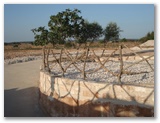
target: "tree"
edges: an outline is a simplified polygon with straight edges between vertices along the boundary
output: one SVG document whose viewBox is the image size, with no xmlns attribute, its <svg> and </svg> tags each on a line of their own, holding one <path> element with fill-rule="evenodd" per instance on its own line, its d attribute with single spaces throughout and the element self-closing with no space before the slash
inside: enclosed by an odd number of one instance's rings
<svg viewBox="0 0 160 123">
<path fill-rule="evenodd" d="M 45 27 L 39 27 L 31 30 L 34 34 L 35 35 L 34 38 L 35 39 L 34 43 L 35 45 L 39 45 L 43 46 L 49 43 L 48 38 L 48 31 L 49 30 L 45 29 Z"/>
<path fill-rule="evenodd" d="M 101 36 L 102 36 L 103 32 L 103 30 L 101 26 L 96 22 L 92 23 L 88 23 L 87 25 L 87 28 L 88 40 L 94 41 Z"/>
<path fill-rule="evenodd" d="M 102 27 L 96 22 L 93 23 L 85 22 L 81 15 L 80 17 L 79 14 L 81 11 L 77 9 L 74 9 L 73 11 L 69 9 L 64 10 L 66 11 L 59 12 L 55 15 L 51 15 L 48 24 L 49 29 L 48 30 L 44 27 L 40 27 L 33 29 L 32 30 L 35 36 L 35 44 L 38 45 L 45 45 L 49 43 L 49 42 L 52 43 L 53 46 L 58 43 L 59 44 L 63 44 L 69 41 L 74 40 L 81 44 L 81 43 L 85 43 L 88 41 L 92 42 L 98 38 L 102 35 L 103 31 Z"/>
<path fill-rule="evenodd" d="M 146 36 L 147 40 L 153 40 L 154 38 L 154 32 L 152 30 L 151 34 L 149 31 Z"/>
<path fill-rule="evenodd" d="M 148 40 L 154 40 L 154 31 L 150 32 L 152 33 L 149 32 L 146 34 L 147 35 L 139 39 L 142 43 Z"/>
<path fill-rule="evenodd" d="M 105 38 L 103 39 L 107 41 L 111 40 L 115 41 L 119 39 L 120 31 L 121 33 L 120 27 L 118 27 L 116 23 L 112 22 L 110 22 L 105 29 L 104 32 Z"/>
<path fill-rule="evenodd" d="M 49 31 L 48 34 L 48 42 L 50 42 L 53 46 L 53 47 L 60 41 L 58 39 L 58 35 L 55 33 Z"/>
<path fill-rule="evenodd" d="M 101 26 L 96 22 L 92 23 L 90 23 L 86 21 L 85 22 L 82 29 L 81 30 L 81 34 L 80 32 L 78 43 L 85 43 L 86 45 L 87 41 L 92 42 L 94 41 L 101 36 L 102 36 L 103 32 L 103 30 Z"/>
<path fill-rule="evenodd" d="M 152 31 L 151 34 L 150 38 L 153 40 L 154 40 L 154 31 Z"/>
<path fill-rule="evenodd" d="M 128 39 L 125 38 L 121 39 L 121 42 L 126 42 L 127 40 Z"/>
<path fill-rule="evenodd" d="M 50 19 L 48 23 L 49 28 L 50 32 L 54 35 L 55 40 L 57 40 L 59 44 L 60 43 L 64 43 L 68 40 L 69 41 L 74 38 L 78 38 L 82 27 L 83 27 L 84 20 L 83 20 L 82 16 L 77 15 L 82 12 L 79 11 L 81 10 L 75 9 L 72 11 L 70 9 L 66 9 L 65 11 L 60 12 L 56 15 L 54 15 L 50 16 Z"/>
<path fill-rule="evenodd" d="M 58 12 L 58 14 L 50 16 L 50 19 L 48 23 L 49 29 L 50 30 L 45 29 L 45 27 L 40 27 L 33 29 L 32 30 L 35 36 L 35 42 L 33 42 L 37 45 L 45 45 L 49 43 L 49 42 L 52 43 L 53 46 L 58 43 L 59 44 L 63 44 L 67 41 L 69 41 L 73 39 L 77 39 L 78 40 L 80 36 L 80 34 L 82 30 L 84 22 L 84 20 L 81 15 L 80 17 L 78 14 L 82 12 L 79 11 L 81 10 L 75 9 L 73 11 L 69 9 L 64 10 L 66 11 Z"/>
</svg>

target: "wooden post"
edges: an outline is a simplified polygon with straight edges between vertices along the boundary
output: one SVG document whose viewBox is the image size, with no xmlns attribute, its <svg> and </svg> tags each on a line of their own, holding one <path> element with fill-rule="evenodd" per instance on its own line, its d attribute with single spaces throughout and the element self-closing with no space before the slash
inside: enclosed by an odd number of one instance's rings
<svg viewBox="0 0 160 123">
<path fill-rule="evenodd" d="M 64 72 L 65 72 L 63 67 L 62 64 L 62 60 L 63 50 L 65 49 L 62 48 L 60 53 L 59 62 L 60 65 L 62 69 L 62 75 L 64 78 Z"/>
<path fill-rule="evenodd" d="M 118 80 L 121 84 L 121 76 L 123 73 L 123 64 L 122 51 L 122 45 L 120 45 L 119 48 L 119 53 L 120 67 L 120 71 L 118 76 Z"/>
<path fill-rule="evenodd" d="M 45 64 L 45 49 L 44 45 L 42 49 L 43 55 L 43 70 L 44 70 L 46 65 Z"/>
<path fill-rule="evenodd" d="M 86 50 L 86 56 L 84 60 L 83 72 L 82 74 L 84 81 L 86 77 L 85 69 L 86 65 L 86 61 L 88 57 L 89 51 L 89 46 Z"/>
<path fill-rule="evenodd" d="M 145 58 L 139 54 L 132 50 L 130 48 L 125 45 L 124 46 L 136 55 L 137 55 L 143 59 L 145 62 L 146 60 L 147 65 L 148 64 L 152 71 L 154 71 L 154 70 L 146 58 Z"/>
<path fill-rule="evenodd" d="M 105 51 L 105 47 L 102 51 L 101 57 L 102 57 Z"/>
<path fill-rule="evenodd" d="M 51 71 L 49 67 L 49 59 L 50 47 L 47 51 L 46 61 L 47 67 L 48 72 L 52 72 Z"/>
</svg>

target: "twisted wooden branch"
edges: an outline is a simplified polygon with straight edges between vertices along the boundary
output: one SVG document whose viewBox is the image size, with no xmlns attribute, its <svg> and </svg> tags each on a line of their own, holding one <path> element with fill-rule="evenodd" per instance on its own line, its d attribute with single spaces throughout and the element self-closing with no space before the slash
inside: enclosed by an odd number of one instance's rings
<svg viewBox="0 0 160 123">
<path fill-rule="evenodd" d="M 143 59 L 143 61 L 146 61 L 149 66 L 150 67 L 153 72 L 154 70 L 150 64 L 149 64 L 148 60 L 144 58 L 144 57 L 137 53 L 132 50 L 125 45 L 123 43 L 124 46 L 136 55 L 137 55 Z"/>
<path fill-rule="evenodd" d="M 118 76 L 118 74 L 116 74 L 110 70 L 105 67 L 102 63 L 99 58 L 95 53 L 93 49 L 92 51 L 97 59 L 99 64 L 102 66 L 105 71 L 110 73 L 115 76 Z"/>
<path fill-rule="evenodd" d="M 108 62 L 110 58 L 117 50 L 114 50 L 110 55 L 104 62 L 105 63 L 101 63 L 103 64 L 98 68 L 92 71 L 88 72 L 85 73 L 90 74 L 96 72 L 102 68 L 104 67 L 102 66 L 104 66 L 106 62 Z"/>
</svg>

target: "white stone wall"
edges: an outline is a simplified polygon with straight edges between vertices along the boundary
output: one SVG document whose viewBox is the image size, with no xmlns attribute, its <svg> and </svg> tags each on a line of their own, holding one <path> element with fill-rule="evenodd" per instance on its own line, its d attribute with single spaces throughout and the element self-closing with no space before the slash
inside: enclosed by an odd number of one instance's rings
<svg viewBox="0 0 160 123">
<path fill-rule="evenodd" d="M 67 116 L 98 117 L 110 117 L 123 116 L 132 117 L 136 116 L 141 117 L 154 117 L 154 82 L 149 85 L 143 83 L 135 85 L 131 84 L 123 84 L 123 85 L 115 83 L 111 80 L 111 83 L 107 83 L 95 82 L 75 79 L 69 79 L 58 76 L 51 75 L 47 72 L 43 71 L 40 71 L 40 81 L 39 85 L 40 91 L 40 104 L 45 111 L 51 116 Z M 138 56 L 124 56 L 122 61 L 139 61 L 143 59 Z M 119 61 L 119 57 L 111 57 L 110 60 Z M 147 58 L 152 61 L 154 60 L 154 56 L 149 58 L 149 56 L 143 56 L 143 58 Z M 108 58 L 104 57 L 101 57 L 100 60 L 104 61 Z M 106 82 L 109 81 L 109 77 L 105 76 Z M 97 75 L 94 76 L 97 78 Z M 69 78 L 73 78 L 72 76 Z M 93 66 L 95 65 L 90 65 Z"/>
<path fill-rule="evenodd" d="M 63 78 L 58 77 L 56 76 L 52 76 L 47 73 L 41 71 L 40 74 L 40 85 L 39 85 L 41 93 L 43 93 L 48 96 L 51 96 L 51 92 L 55 93 L 57 94 L 59 98 L 70 97 L 76 100 L 84 102 L 89 100 L 90 101 L 95 101 L 101 99 L 106 99 L 106 101 L 110 99 L 112 99 L 124 101 L 128 102 L 128 104 L 135 104 L 135 105 L 139 104 L 151 106 L 154 106 L 154 86 L 148 86 L 148 87 L 133 85 L 119 85 L 115 84 L 103 83 L 87 82 L 83 80 L 74 80 Z M 52 98 L 54 98 L 54 95 L 52 95 Z"/>
</svg>

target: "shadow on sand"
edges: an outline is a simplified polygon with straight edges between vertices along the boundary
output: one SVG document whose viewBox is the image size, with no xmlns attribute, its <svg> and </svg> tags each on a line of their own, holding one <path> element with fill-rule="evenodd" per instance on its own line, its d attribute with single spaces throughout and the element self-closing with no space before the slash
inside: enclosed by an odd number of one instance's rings
<svg viewBox="0 0 160 123">
<path fill-rule="evenodd" d="M 39 101 L 39 89 L 35 87 L 29 87 L 31 88 L 22 89 L 20 90 L 16 88 L 7 90 L 4 90 L 4 117 L 43 117 L 45 116 L 43 112 L 41 110 L 39 106 L 38 99 Z"/>
</svg>

